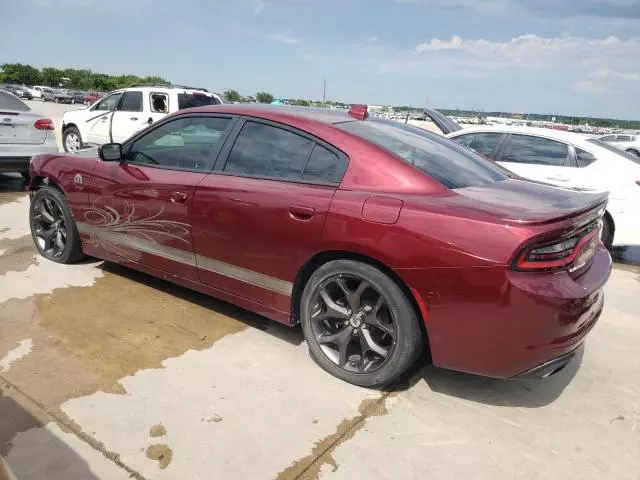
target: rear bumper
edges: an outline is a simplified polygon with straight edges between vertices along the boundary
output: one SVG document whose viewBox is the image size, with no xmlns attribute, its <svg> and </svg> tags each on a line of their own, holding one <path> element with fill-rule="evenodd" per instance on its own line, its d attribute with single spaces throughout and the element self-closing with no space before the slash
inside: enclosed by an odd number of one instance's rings
<svg viewBox="0 0 640 480">
<path fill-rule="evenodd" d="M 513 378 L 520 379 L 539 379 L 546 378 L 559 372 L 565 368 L 573 359 L 575 355 L 575 350 L 546 362 L 518 375 Z"/>
<path fill-rule="evenodd" d="M 428 314 L 425 322 L 433 363 L 437 366 L 495 378 L 509 378 L 524 375 L 543 375 L 559 366 L 582 343 L 601 315 L 604 303 L 603 288 L 611 272 L 611 257 L 602 245 L 595 256 L 589 269 L 575 280 L 567 272 L 553 273 L 514 272 L 506 267 L 466 268 L 425 270 L 417 269 L 397 272 L 419 296 L 418 303 L 424 304 Z"/>
<path fill-rule="evenodd" d="M 28 170 L 31 157 L 36 155 L 43 154 L 57 153 L 58 149 L 55 143 L 55 138 L 52 131 L 48 136 L 47 140 L 44 144 L 24 145 L 0 145 L 0 172 L 20 172 Z"/>
</svg>

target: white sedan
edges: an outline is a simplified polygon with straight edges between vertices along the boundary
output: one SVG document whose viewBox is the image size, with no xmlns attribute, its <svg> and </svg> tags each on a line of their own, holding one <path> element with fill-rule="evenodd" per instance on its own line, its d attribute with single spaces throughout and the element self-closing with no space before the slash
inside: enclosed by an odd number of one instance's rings
<svg viewBox="0 0 640 480">
<path fill-rule="evenodd" d="M 569 188 L 609 191 L 609 199 L 602 238 L 606 246 L 640 245 L 640 158 L 616 148 L 610 144 L 577 133 L 541 128 L 498 125 L 487 127 L 479 126 L 463 129 L 449 118 L 434 110 L 426 111 L 447 137 L 493 160 L 521 177 Z"/>
</svg>

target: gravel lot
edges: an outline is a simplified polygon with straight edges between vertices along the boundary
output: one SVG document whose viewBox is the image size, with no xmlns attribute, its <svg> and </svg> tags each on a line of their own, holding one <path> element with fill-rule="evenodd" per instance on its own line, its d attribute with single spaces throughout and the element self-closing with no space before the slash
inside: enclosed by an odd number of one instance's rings
<svg viewBox="0 0 640 480">
<path fill-rule="evenodd" d="M 28 201 L 18 176 L 0 175 L 0 455 L 19 479 L 245 479 L 443 479 L 464 478 L 509 479 L 640 479 L 640 322 L 640 246 L 617 251 L 618 260 L 606 290 L 606 307 L 599 323 L 573 363 L 558 375 L 540 381 L 497 381 L 418 365 L 406 385 L 384 392 L 360 389 L 330 377 L 310 360 L 300 329 L 289 329 L 219 301 L 114 265 L 94 261 L 72 266 L 56 265 L 35 255 L 27 223 Z M 59 122 L 62 112 L 72 107 L 31 101 L 34 109 Z"/>
</svg>

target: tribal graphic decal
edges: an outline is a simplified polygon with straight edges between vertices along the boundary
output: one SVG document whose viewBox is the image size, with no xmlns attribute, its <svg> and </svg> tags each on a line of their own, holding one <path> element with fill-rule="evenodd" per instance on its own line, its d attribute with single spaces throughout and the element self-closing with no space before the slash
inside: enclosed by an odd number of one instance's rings
<svg viewBox="0 0 640 480">
<path fill-rule="evenodd" d="M 157 243 L 160 238 L 177 240 L 190 245 L 190 228 L 187 223 L 165 220 L 161 218 L 165 210 L 164 205 L 159 211 L 152 213 L 131 203 L 125 202 L 125 211 L 122 215 L 115 209 L 109 206 L 102 208 L 93 205 L 85 211 L 84 218 L 90 226 L 107 232 L 124 234 L 137 236 L 153 243 Z"/>
</svg>

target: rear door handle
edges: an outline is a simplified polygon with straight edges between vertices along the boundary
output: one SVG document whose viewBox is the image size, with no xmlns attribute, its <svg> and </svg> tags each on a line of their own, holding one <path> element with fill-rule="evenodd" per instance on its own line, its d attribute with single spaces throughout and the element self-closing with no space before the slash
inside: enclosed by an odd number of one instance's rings
<svg viewBox="0 0 640 480">
<path fill-rule="evenodd" d="M 188 194 L 181 192 L 170 192 L 169 197 L 171 202 L 177 204 L 184 204 L 188 198 Z"/>
<path fill-rule="evenodd" d="M 134 116 L 129 118 L 131 119 L 129 120 L 135 121 L 139 120 L 137 119 L 139 118 Z"/>
<path fill-rule="evenodd" d="M 310 207 L 295 205 L 289 205 L 289 212 L 292 218 L 299 220 L 310 220 L 313 216 L 315 212 L 314 208 Z"/>
<path fill-rule="evenodd" d="M 550 180 L 565 182 L 565 181 L 569 181 L 570 179 L 569 177 L 561 176 L 548 176 L 547 179 Z"/>
</svg>

